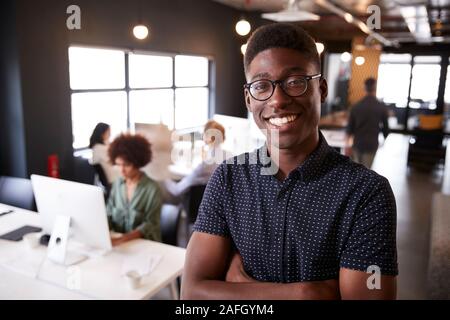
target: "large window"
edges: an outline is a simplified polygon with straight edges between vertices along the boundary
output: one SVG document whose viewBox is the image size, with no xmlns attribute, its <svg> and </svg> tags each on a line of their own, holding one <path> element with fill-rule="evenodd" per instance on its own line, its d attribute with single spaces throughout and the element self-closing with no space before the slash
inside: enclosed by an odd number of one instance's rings
<svg viewBox="0 0 450 320">
<path fill-rule="evenodd" d="M 411 67 L 411 54 L 382 54 L 380 58 L 380 63 L 378 73 L 377 97 L 379 98 L 388 104 L 393 104 L 398 108 L 406 108 L 408 101 L 408 96 Z"/>
<path fill-rule="evenodd" d="M 204 125 L 208 118 L 210 96 L 209 77 L 209 67 L 210 61 L 205 57 L 196 56 L 156 54 L 136 54 L 118 50 L 112 50 L 77 47 L 69 47 L 70 75 L 70 84 L 72 92 L 72 113 L 73 145 L 74 149 L 80 149 L 88 146 L 90 135 L 97 122 L 105 122 L 111 125 L 113 137 L 119 133 L 128 129 L 134 129 L 134 123 L 166 124 L 170 129 L 182 129 Z"/>
</svg>

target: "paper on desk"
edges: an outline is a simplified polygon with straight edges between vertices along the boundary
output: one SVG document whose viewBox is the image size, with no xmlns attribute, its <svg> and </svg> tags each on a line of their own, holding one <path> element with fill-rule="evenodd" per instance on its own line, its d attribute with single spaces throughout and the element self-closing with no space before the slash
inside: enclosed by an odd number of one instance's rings
<svg viewBox="0 0 450 320">
<path fill-rule="evenodd" d="M 16 255 L 15 257 L 0 264 L 0 266 L 10 270 L 35 279 L 38 275 L 40 267 L 42 263 L 46 258 L 45 254 L 38 252 L 29 253 Z"/>
<path fill-rule="evenodd" d="M 162 258 L 162 255 L 149 253 L 141 253 L 139 254 L 135 254 L 125 258 L 122 265 L 122 275 L 124 275 L 130 271 L 134 271 L 138 272 L 140 276 L 144 276 L 152 272 L 154 268 L 158 265 Z"/>
</svg>

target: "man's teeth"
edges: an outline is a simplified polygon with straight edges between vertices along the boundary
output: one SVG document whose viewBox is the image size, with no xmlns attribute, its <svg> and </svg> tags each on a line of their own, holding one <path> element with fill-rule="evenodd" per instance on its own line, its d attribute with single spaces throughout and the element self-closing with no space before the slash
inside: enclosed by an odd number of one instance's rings
<svg viewBox="0 0 450 320">
<path fill-rule="evenodd" d="M 282 126 L 282 125 L 293 121 L 297 119 L 297 115 L 291 115 L 281 118 L 270 118 L 269 121 L 272 125 L 278 126 Z"/>
</svg>

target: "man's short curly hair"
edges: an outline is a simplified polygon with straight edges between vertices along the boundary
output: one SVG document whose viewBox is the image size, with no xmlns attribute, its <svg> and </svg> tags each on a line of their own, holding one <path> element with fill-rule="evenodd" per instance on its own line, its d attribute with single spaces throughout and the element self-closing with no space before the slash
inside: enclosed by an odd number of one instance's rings
<svg viewBox="0 0 450 320">
<path fill-rule="evenodd" d="M 255 30 L 249 39 L 244 57 L 244 69 L 246 73 L 250 64 L 256 56 L 261 52 L 271 48 L 286 48 L 295 50 L 300 52 L 320 69 L 321 65 L 319 56 L 314 39 L 301 27 L 290 23 L 274 23 L 272 24 L 264 25 Z"/>
<path fill-rule="evenodd" d="M 119 157 L 128 162 L 132 164 L 134 167 L 139 168 L 143 167 L 150 162 L 152 157 L 151 146 L 149 142 L 144 136 L 136 134 L 136 135 L 126 133 L 119 136 L 110 144 L 108 152 L 111 163 L 115 163 L 115 160 Z"/>
</svg>

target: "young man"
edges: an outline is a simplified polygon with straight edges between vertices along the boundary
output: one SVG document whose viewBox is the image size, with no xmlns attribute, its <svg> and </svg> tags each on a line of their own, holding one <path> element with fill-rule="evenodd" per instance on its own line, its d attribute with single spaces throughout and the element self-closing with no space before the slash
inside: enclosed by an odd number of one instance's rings
<svg viewBox="0 0 450 320">
<path fill-rule="evenodd" d="M 278 23 L 260 27 L 250 38 L 244 60 L 247 83 L 244 90 L 246 104 L 259 128 L 268 135 L 266 145 L 259 150 L 234 159 L 235 164 L 223 163 L 217 168 L 207 186 L 188 248 L 182 290 L 182 299 L 391 299 L 396 297 L 396 209 L 394 196 L 386 179 L 341 155 L 328 146 L 318 129 L 321 102 L 325 100 L 327 93 L 327 83 L 320 75 L 320 62 L 314 41 L 304 30 L 294 25 Z M 267 174 L 267 159 L 277 167 L 275 174 Z"/>
<path fill-rule="evenodd" d="M 370 169 L 372 165 L 374 158 L 378 148 L 378 137 L 381 130 L 385 139 L 389 133 L 388 122 L 388 110 L 385 104 L 377 100 L 376 95 L 376 80 L 373 78 L 367 78 L 365 81 L 366 96 L 351 108 L 349 122 L 346 131 L 348 144 L 352 146 L 346 149 L 346 155 L 351 155 L 353 160 L 364 165 Z"/>
</svg>

